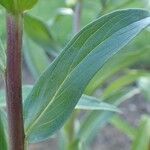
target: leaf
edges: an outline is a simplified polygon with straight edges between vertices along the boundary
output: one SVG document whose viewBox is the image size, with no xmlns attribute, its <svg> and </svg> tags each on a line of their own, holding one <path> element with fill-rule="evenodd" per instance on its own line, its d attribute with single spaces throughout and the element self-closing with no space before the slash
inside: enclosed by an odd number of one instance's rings
<svg viewBox="0 0 150 150">
<path fill-rule="evenodd" d="M 0 4 L 7 9 L 7 11 L 11 12 L 12 13 L 20 13 L 26 11 L 24 10 L 29 10 L 30 9 L 36 4 L 38 0 L 0 0 Z"/>
<path fill-rule="evenodd" d="M 58 52 L 57 50 L 58 46 L 56 45 L 58 45 L 55 40 L 51 33 L 50 32 L 46 24 L 40 20 L 32 16 L 28 15 L 24 15 L 24 27 L 26 32 L 29 37 L 30 38 L 37 44 L 50 53 L 54 54 L 53 55 Z"/>
<path fill-rule="evenodd" d="M 0 111 L 0 149 L 3 150 L 8 150 L 7 140 L 6 129 L 6 124 L 5 115 L 3 111 L 1 109 Z"/>
<path fill-rule="evenodd" d="M 150 76 L 150 74 L 147 72 L 146 71 L 130 70 L 127 74 L 121 77 L 117 78 L 117 80 L 113 81 L 104 91 L 102 94 L 102 97 L 105 98 L 109 97 L 116 91 L 123 88 L 124 87 L 134 82 L 139 78 L 143 76 L 143 77 Z"/>
<path fill-rule="evenodd" d="M 149 150 L 150 148 L 150 129 L 149 131 L 150 127 L 150 118 L 145 116 L 145 117 L 142 118 L 139 128 L 137 130 L 138 132 L 136 136 L 134 142 L 133 140 L 132 150 Z"/>
<path fill-rule="evenodd" d="M 27 139 L 31 142 L 35 139 L 41 141 L 46 139 L 60 128 L 64 124 L 66 120 L 70 115 L 80 98 L 85 88 L 89 82 L 99 69 L 114 55 L 132 39 L 144 28 L 148 26 L 150 22 L 150 16 L 149 12 L 143 10 L 133 9 L 128 10 L 124 10 L 115 12 L 107 15 L 95 21 L 84 28 L 80 33 L 76 35 L 74 39 L 68 44 L 60 55 L 46 71 L 45 71 L 36 84 L 28 97 L 25 102 L 24 114 L 25 124 L 25 130 Z"/>
<path fill-rule="evenodd" d="M 76 136 L 76 138 L 80 139 L 82 142 L 86 142 L 88 145 L 90 141 L 91 142 L 96 135 L 99 130 L 107 124 L 114 115 L 116 113 L 112 112 L 108 112 L 96 111 L 91 111 L 81 123 L 80 128 Z M 129 88 L 117 92 L 109 98 L 103 101 L 111 102 L 110 103 L 117 106 L 124 101 L 127 100 L 138 93 L 139 93 L 139 90 L 134 88 Z"/>
<path fill-rule="evenodd" d="M 85 95 L 83 95 L 80 99 L 75 108 L 77 109 L 90 110 L 104 110 L 111 111 L 120 112 L 120 111 L 116 106 L 108 104 L 108 103 L 103 102 L 98 99 L 97 98 Z"/>
<path fill-rule="evenodd" d="M 7 9 L 7 10 L 12 12 L 14 8 L 14 2 L 11 0 L 0 0 L 0 4 Z"/>
<path fill-rule="evenodd" d="M 116 115 L 111 119 L 111 124 L 121 131 L 123 133 L 129 137 L 130 139 L 134 139 L 134 138 L 136 134 L 136 129 L 131 126 L 133 125 L 130 124 L 122 118 L 120 116 Z"/>
</svg>

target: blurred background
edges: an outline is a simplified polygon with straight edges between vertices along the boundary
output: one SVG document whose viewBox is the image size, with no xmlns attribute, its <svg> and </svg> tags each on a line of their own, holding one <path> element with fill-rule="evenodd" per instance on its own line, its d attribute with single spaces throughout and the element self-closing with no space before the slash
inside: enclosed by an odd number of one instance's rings
<svg viewBox="0 0 150 150">
<path fill-rule="evenodd" d="M 88 111 L 76 110 L 63 128 L 55 135 L 45 142 L 41 142 L 40 144 L 31 144 L 30 150 L 77 150 L 76 146 L 84 150 L 150 150 L 150 28 L 147 28 L 127 46 L 111 60 L 107 62 L 91 81 L 84 92 L 88 95 L 92 95 L 102 100 L 118 106 L 122 112 L 121 114 L 105 111 Z M 119 9 L 134 8 L 139 8 L 150 9 L 150 0 L 39 0 L 35 7 L 29 12 L 25 13 L 24 20 L 23 57 L 23 73 L 22 73 L 24 85 L 33 85 L 40 75 L 47 67 L 59 54 L 73 36 L 77 33 L 85 26 L 96 19 L 106 14 Z M 5 55 L 6 44 L 5 25 L 5 10 L 0 7 L 0 47 L 4 53 L 0 55 Z M 3 90 L 4 88 L 3 76 L 1 74 L 0 79 L 0 89 Z M 0 62 L 1 68 L 5 68 L 5 64 Z"/>
</svg>

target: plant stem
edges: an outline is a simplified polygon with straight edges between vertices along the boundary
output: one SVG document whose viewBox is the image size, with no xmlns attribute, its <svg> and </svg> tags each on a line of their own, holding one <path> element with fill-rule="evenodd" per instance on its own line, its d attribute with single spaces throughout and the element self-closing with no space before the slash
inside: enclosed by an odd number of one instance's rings
<svg viewBox="0 0 150 150">
<path fill-rule="evenodd" d="M 10 145 L 10 150 L 24 150 L 24 134 L 23 119 L 22 100 L 22 86 L 21 67 L 21 58 L 22 38 L 22 15 L 15 15 L 7 14 L 7 60 L 6 79 L 6 87 L 7 105 L 8 117 Z"/>
</svg>

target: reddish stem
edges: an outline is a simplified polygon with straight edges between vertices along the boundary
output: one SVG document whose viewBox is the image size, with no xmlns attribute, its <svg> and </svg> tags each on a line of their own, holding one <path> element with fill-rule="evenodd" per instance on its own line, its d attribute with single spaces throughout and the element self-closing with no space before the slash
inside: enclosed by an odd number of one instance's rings
<svg viewBox="0 0 150 150">
<path fill-rule="evenodd" d="M 20 15 L 12 15 L 8 14 L 7 19 L 7 61 L 6 80 L 6 89 L 8 117 L 9 129 L 10 146 L 10 150 L 24 150 L 24 131 L 23 123 L 22 96 L 22 86 L 21 67 L 21 58 L 22 38 L 22 16 Z"/>
</svg>

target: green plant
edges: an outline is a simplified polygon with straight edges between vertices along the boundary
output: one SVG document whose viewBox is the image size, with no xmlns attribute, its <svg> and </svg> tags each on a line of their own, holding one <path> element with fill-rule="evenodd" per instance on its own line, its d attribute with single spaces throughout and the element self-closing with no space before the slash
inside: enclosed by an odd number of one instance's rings
<svg viewBox="0 0 150 150">
<path fill-rule="evenodd" d="M 9 134 L 5 128 L 7 123 L 5 119 L 5 105 L 4 90 L 0 94 L 0 108 L 2 111 L 0 121 L 0 132 L 2 139 L 0 144 L 1 148 L 5 150 L 8 146 L 12 150 L 20 150 L 27 149 L 29 143 L 35 143 L 43 141 L 49 138 L 61 128 L 65 124 L 60 134 L 66 142 L 64 149 L 72 150 L 83 149 L 88 146 L 87 142 L 90 142 L 96 131 L 97 125 L 103 126 L 115 113 L 120 111 L 117 107 L 120 103 L 138 92 L 138 89 L 133 88 L 121 89 L 125 86 L 128 85 L 140 77 L 148 77 L 150 73 L 143 71 L 133 71 L 127 70 L 124 76 L 121 77 L 104 90 L 100 98 L 102 101 L 92 96 L 86 96 L 92 94 L 96 89 L 102 85 L 105 80 L 123 67 L 140 59 L 141 57 L 141 51 L 136 50 L 136 54 L 133 50 L 120 50 L 126 45 L 139 33 L 150 24 L 150 12 L 142 9 L 135 9 L 119 10 L 99 18 L 82 29 L 67 45 L 59 55 L 59 47 L 61 47 L 43 22 L 31 16 L 24 14 L 25 11 L 31 8 L 36 2 L 36 0 L 26 1 L 28 0 L 21 0 L 13 1 L 9 0 L 5 1 L 1 0 L 0 3 L 7 9 L 7 50 L 6 54 L 7 58 L 7 65 L 5 65 L 5 60 L 4 47 L 0 57 L 0 69 L 6 81 L 7 107 Z M 23 23 L 26 33 L 24 36 L 25 40 L 24 45 L 24 53 L 27 60 L 30 60 L 30 67 L 35 78 L 39 78 L 34 86 L 23 86 L 23 103 L 21 93 L 22 86 L 21 79 L 21 57 L 22 37 Z M 82 110 L 94 110 L 87 114 L 79 129 L 76 132 L 75 125 L 76 117 L 80 110 L 76 111 L 72 114 L 74 108 Z M 48 65 L 48 57 L 46 53 L 50 55 L 51 60 L 57 57 L 47 69 L 43 72 Z M 36 33 L 30 28 L 33 25 L 37 31 Z M 46 50 L 42 52 L 36 44 Z M 119 121 L 118 117 L 111 122 L 115 125 L 115 120 Z M 8 134 L 10 138 L 9 146 L 7 143 Z M 149 53 L 147 47 L 142 52 Z M 80 27 L 76 27 L 74 32 L 78 31 Z M 54 21 L 58 21 L 59 13 Z M 28 51 L 28 46 L 31 46 L 32 50 Z M 122 63 L 131 57 L 130 61 Z M 130 137 L 133 137 L 130 131 L 128 129 Z M 104 8 L 107 5 L 102 1 Z M 82 1 L 74 1 L 76 2 L 81 4 Z M 42 63 L 36 63 L 41 59 Z M 77 7 L 71 6 L 74 10 Z M 68 123 L 64 124 L 68 118 Z M 38 53 L 37 58 L 34 54 Z M 79 22 L 75 27 L 80 24 Z"/>
</svg>

